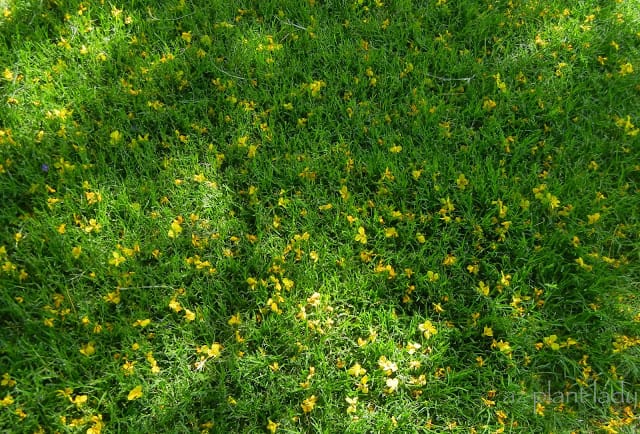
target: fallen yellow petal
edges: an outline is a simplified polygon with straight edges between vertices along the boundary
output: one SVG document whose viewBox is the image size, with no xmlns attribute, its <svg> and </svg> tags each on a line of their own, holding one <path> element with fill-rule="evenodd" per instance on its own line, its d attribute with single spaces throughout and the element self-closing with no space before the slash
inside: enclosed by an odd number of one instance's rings
<svg viewBox="0 0 640 434">
<path fill-rule="evenodd" d="M 140 386 L 137 386 L 128 393 L 127 399 L 130 401 L 140 398 L 143 395 L 142 390 L 142 386 L 138 385 Z"/>
</svg>

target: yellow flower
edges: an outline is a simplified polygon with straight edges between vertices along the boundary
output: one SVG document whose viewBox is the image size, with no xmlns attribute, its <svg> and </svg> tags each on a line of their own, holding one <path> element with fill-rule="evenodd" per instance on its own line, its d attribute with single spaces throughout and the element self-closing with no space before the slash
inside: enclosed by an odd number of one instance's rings
<svg viewBox="0 0 640 434">
<path fill-rule="evenodd" d="M 348 374 L 352 376 L 359 377 L 367 373 L 366 369 L 362 368 L 360 364 L 358 363 L 357 363 L 347 370 Z"/>
<path fill-rule="evenodd" d="M 626 119 L 615 117 L 615 124 L 619 127 L 624 129 L 627 135 L 634 136 L 640 134 L 640 128 L 635 128 L 635 125 L 631 122 L 630 118 L 631 119 L 629 115 L 627 115 Z"/>
<path fill-rule="evenodd" d="M 421 344 L 418 343 L 408 342 L 406 346 L 406 351 L 407 349 L 408 354 L 412 355 L 413 354 L 418 350 L 421 348 Z"/>
<path fill-rule="evenodd" d="M 269 419 L 268 420 L 267 429 L 270 433 L 274 434 L 276 431 L 279 425 L 279 424 L 274 422 Z"/>
<path fill-rule="evenodd" d="M 179 216 L 177 218 L 172 221 L 171 226 L 168 232 L 168 236 L 171 238 L 177 238 L 182 231 L 182 229 L 181 225 L 183 221 L 183 217 Z"/>
<path fill-rule="evenodd" d="M 355 237 L 355 241 L 357 241 L 363 244 L 366 244 L 367 242 L 367 238 L 364 227 L 360 226 L 358 229 L 358 233 Z"/>
<path fill-rule="evenodd" d="M 160 369 L 157 363 L 157 362 L 153 356 L 152 352 L 148 352 L 146 355 L 147 360 L 151 366 L 151 372 L 157 375 L 160 371 Z"/>
<path fill-rule="evenodd" d="M 426 320 L 425 322 L 419 325 L 419 330 L 423 333 L 424 337 L 428 339 L 432 336 L 438 333 L 438 330 L 435 328 L 430 320 Z"/>
<path fill-rule="evenodd" d="M 355 413 L 357 410 L 358 397 L 346 397 L 345 400 L 349 405 L 347 409 L 347 414 Z"/>
<path fill-rule="evenodd" d="M 0 406 L 6 407 L 14 403 L 14 399 L 9 395 L 7 395 L 1 400 L 0 401 Z"/>
<path fill-rule="evenodd" d="M 86 395 L 77 395 L 75 398 L 71 399 L 71 402 L 75 404 L 78 408 L 85 404 L 87 402 L 88 398 L 88 396 Z"/>
<path fill-rule="evenodd" d="M 481 399 L 484 404 L 489 407 L 494 406 L 496 404 L 494 400 L 492 400 L 482 397 Z"/>
<path fill-rule="evenodd" d="M 512 352 L 512 348 L 510 346 L 509 342 L 504 342 L 503 340 L 497 341 L 493 340 L 492 347 L 496 347 L 502 352 L 506 354 L 510 354 Z"/>
<path fill-rule="evenodd" d="M 381 181 L 383 181 L 387 180 L 393 182 L 395 179 L 395 177 L 388 167 L 387 166 L 384 173 L 383 173 L 381 177 Z"/>
<path fill-rule="evenodd" d="M 347 201 L 349 199 L 350 195 L 348 189 L 349 188 L 345 185 L 343 185 L 340 189 L 339 193 L 340 191 L 341 198 L 345 201 Z"/>
<path fill-rule="evenodd" d="M 579 342 L 572 338 L 567 338 L 565 345 L 568 346 L 577 345 L 578 343 Z"/>
<path fill-rule="evenodd" d="M 416 386 L 422 386 L 426 385 L 427 379 L 425 374 L 421 374 L 417 377 L 413 377 L 413 375 L 409 381 L 410 384 Z"/>
<path fill-rule="evenodd" d="M 88 204 L 92 205 L 94 204 L 102 201 L 102 197 L 101 193 L 97 192 L 85 192 L 85 194 Z"/>
<path fill-rule="evenodd" d="M 149 319 L 146 319 L 142 320 L 137 320 L 133 323 L 133 327 L 145 327 L 151 323 L 151 320 Z"/>
<path fill-rule="evenodd" d="M 257 152 L 258 146 L 254 145 L 251 145 L 248 147 L 247 158 L 253 158 L 255 157 Z"/>
<path fill-rule="evenodd" d="M 456 183 L 459 189 L 464 190 L 469 184 L 469 182 L 465 175 L 461 173 L 458 178 L 457 177 Z"/>
<path fill-rule="evenodd" d="M 232 315 L 232 316 L 228 321 L 228 325 L 233 326 L 237 326 L 241 324 L 242 323 L 240 313 L 235 314 L 237 315 Z"/>
<path fill-rule="evenodd" d="M 317 402 L 317 398 L 315 395 L 311 395 L 310 397 L 304 400 L 303 401 L 300 405 L 304 413 L 310 413 L 315 407 Z"/>
<path fill-rule="evenodd" d="M 82 354 L 88 357 L 94 354 L 95 352 L 94 342 L 89 342 L 81 347 L 80 352 Z"/>
<path fill-rule="evenodd" d="M 155 100 L 156 101 L 151 101 L 147 102 L 147 105 L 157 111 L 161 109 L 164 105 L 161 101 Z"/>
<path fill-rule="evenodd" d="M 390 228 L 386 228 L 385 231 L 385 235 L 387 238 L 391 238 L 392 237 L 396 238 L 398 237 L 398 233 L 396 229 L 392 227 Z"/>
<path fill-rule="evenodd" d="M 9 261 L 6 261 L 2 266 L 2 271 L 8 273 L 16 270 L 16 265 Z"/>
<path fill-rule="evenodd" d="M 100 224 L 93 218 L 89 220 L 89 223 L 82 229 L 87 233 L 96 232 L 100 232 L 101 228 L 101 224 Z"/>
<path fill-rule="evenodd" d="M 500 75 L 498 72 L 497 74 L 493 75 L 494 80 L 495 78 L 496 84 L 496 85 L 501 92 L 506 92 L 507 87 L 505 83 L 501 80 Z"/>
<path fill-rule="evenodd" d="M 119 290 L 117 290 L 107 294 L 107 295 L 102 298 L 107 302 L 111 303 L 116 304 L 120 303 L 120 294 Z"/>
<path fill-rule="evenodd" d="M 550 208 L 553 209 L 557 208 L 559 206 L 560 202 L 558 198 L 552 194 L 548 192 L 547 192 L 545 197 L 548 203 Z"/>
<path fill-rule="evenodd" d="M 132 389 L 129 393 L 126 399 L 130 401 L 135 400 L 143 396 L 142 388 L 143 387 L 139 385 Z"/>
<path fill-rule="evenodd" d="M 490 111 L 494 109 L 497 105 L 496 102 L 491 99 L 488 98 L 484 100 L 482 108 L 486 111 Z"/>
<path fill-rule="evenodd" d="M 511 276 L 510 274 L 505 275 L 504 272 L 501 271 L 501 276 L 500 283 L 505 286 L 510 286 Z"/>
<path fill-rule="evenodd" d="M 200 347 L 200 346 L 195 349 L 198 354 L 205 354 L 207 358 L 215 358 L 219 357 L 223 348 L 219 343 L 215 342 L 211 346 L 205 345 Z M 203 361 L 205 358 L 205 356 L 202 356 Z"/>
<path fill-rule="evenodd" d="M 326 83 L 323 81 L 315 81 L 309 84 L 309 88 L 311 91 L 312 96 L 316 97 L 319 94 L 322 87 L 326 86 Z"/>
<path fill-rule="evenodd" d="M 399 380 L 396 378 L 388 378 L 386 381 L 386 385 L 387 387 L 384 392 L 387 394 L 391 394 L 395 392 L 397 389 L 399 384 Z"/>
<path fill-rule="evenodd" d="M 439 274 L 434 272 L 430 270 L 425 274 L 427 274 L 427 278 L 431 283 L 435 282 L 439 280 Z"/>
<path fill-rule="evenodd" d="M 12 387 L 16 385 L 16 381 L 12 379 L 9 373 L 4 373 L 2 377 L 2 380 L 0 380 L 0 384 L 1 386 Z"/>
<path fill-rule="evenodd" d="M 553 350 L 556 351 L 560 349 L 560 345 L 557 342 L 558 337 L 555 334 L 548 337 L 543 338 L 543 342 Z"/>
<path fill-rule="evenodd" d="M 190 310 L 189 309 L 185 309 L 185 319 L 187 322 L 191 322 L 195 320 L 196 316 L 196 314 Z"/>
<path fill-rule="evenodd" d="M 168 305 L 174 312 L 178 313 L 183 309 L 180 303 L 174 298 L 172 298 Z"/>
<path fill-rule="evenodd" d="M 396 372 L 398 368 L 397 364 L 387 359 L 386 356 L 380 356 L 378 363 L 379 366 L 387 376 L 389 376 L 395 372 Z"/>
<path fill-rule="evenodd" d="M 582 257 L 578 257 L 575 261 L 580 267 L 588 272 L 592 271 L 592 266 L 585 263 Z"/>
<path fill-rule="evenodd" d="M 365 375 L 365 376 L 362 377 L 358 385 L 357 386 L 357 390 L 358 390 L 363 393 L 366 394 L 368 393 L 369 389 L 367 385 L 369 378 L 369 377 Z"/>
<path fill-rule="evenodd" d="M 134 362 L 129 361 L 127 361 L 122 365 L 121 369 L 124 371 L 124 375 L 128 376 L 133 374 L 135 369 L 135 364 L 138 362 L 132 361 Z"/>
<path fill-rule="evenodd" d="M 448 254 L 443 261 L 443 265 L 448 266 L 452 266 L 457 260 L 457 259 L 454 255 L 450 254 Z"/>
<path fill-rule="evenodd" d="M 595 224 L 600 218 L 600 213 L 595 213 L 591 215 L 586 216 L 588 217 L 588 224 Z"/>
<path fill-rule="evenodd" d="M 619 73 L 621 75 L 625 75 L 630 74 L 634 72 L 633 66 L 632 64 L 627 62 L 627 63 L 621 65 Z"/>
<path fill-rule="evenodd" d="M 73 393 L 73 389 L 69 388 L 67 388 L 63 389 L 57 390 L 57 395 L 67 399 L 71 400 L 71 394 Z"/>
<path fill-rule="evenodd" d="M 480 281 L 478 286 L 477 288 L 480 293 L 485 296 L 488 296 L 490 291 L 490 287 L 487 285 L 486 285 L 484 281 Z"/>
<path fill-rule="evenodd" d="M 93 424 L 94 425 L 87 429 L 86 434 L 100 434 L 105 425 L 103 421 L 102 420 L 102 416 L 103 415 L 99 414 L 95 416 L 92 416 L 90 419 Z"/>
<path fill-rule="evenodd" d="M 80 256 L 82 252 L 82 247 L 80 246 L 77 246 L 73 247 L 71 252 L 73 257 L 77 260 Z"/>
<path fill-rule="evenodd" d="M 125 262 L 126 258 L 123 256 L 117 251 L 113 251 L 112 254 L 112 259 L 109 260 L 109 264 L 113 265 L 117 267 L 124 262 Z"/>
<path fill-rule="evenodd" d="M 112 144 L 118 143 L 122 138 L 122 135 L 117 129 L 110 134 L 110 140 Z"/>
<path fill-rule="evenodd" d="M 211 358 L 219 357 L 222 349 L 222 346 L 218 343 L 213 343 L 207 352 L 208 357 L 213 357 Z"/>
<path fill-rule="evenodd" d="M 294 287 L 295 283 L 294 281 L 285 277 L 286 278 L 282 278 L 282 283 L 286 290 L 290 290 Z"/>
</svg>

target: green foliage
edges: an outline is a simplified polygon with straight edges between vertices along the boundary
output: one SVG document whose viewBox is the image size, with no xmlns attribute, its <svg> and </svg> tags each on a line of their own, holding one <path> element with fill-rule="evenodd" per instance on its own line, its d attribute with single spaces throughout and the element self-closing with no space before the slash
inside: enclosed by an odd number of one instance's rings
<svg viewBox="0 0 640 434">
<path fill-rule="evenodd" d="M 180 1 L 176 2 L 0 1 L 0 328 L 0 430 L 15 432 L 541 432 L 632 432 L 637 427 L 640 336 L 638 289 L 640 217 L 639 97 L 640 43 L 638 1 L 582 2 L 567 8 L 558 1 L 262 1 L 250 8 L 238 2 Z"/>
</svg>

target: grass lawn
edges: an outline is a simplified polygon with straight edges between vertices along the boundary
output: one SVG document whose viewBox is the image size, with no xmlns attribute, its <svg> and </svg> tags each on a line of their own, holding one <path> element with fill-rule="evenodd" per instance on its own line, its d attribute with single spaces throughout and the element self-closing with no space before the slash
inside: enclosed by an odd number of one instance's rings
<svg viewBox="0 0 640 434">
<path fill-rule="evenodd" d="M 0 0 L 0 431 L 14 433 L 517 433 L 636 433 L 640 425 L 640 1 L 444 0 L 83 1 L 73 0 Z"/>
</svg>

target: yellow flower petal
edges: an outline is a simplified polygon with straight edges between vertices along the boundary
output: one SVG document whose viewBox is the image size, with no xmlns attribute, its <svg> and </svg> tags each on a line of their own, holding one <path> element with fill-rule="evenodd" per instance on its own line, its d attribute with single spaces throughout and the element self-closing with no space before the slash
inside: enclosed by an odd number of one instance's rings
<svg viewBox="0 0 640 434">
<path fill-rule="evenodd" d="M 279 424 L 274 422 L 269 419 L 268 420 L 267 429 L 270 433 L 274 434 L 276 431 L 279 425 Z"/>
<path fill-rule="evenodd" d="M 185 320 L 189 322 L 191 322 L 195 320 L 196 316 L 196 314 L 192 311 L 188 309 L 185 309 Z"/>
<path fill-rule="evenodd" d="M 317 401 L 317 396 L 313 395 L 303 401 L 300 405 L 304 413 L 309 413 L 315 408 Z"/>
<path fill-rule="evenodd" d="M 94 342 L 90 342 L 80 348 L 80 353 L 88 357 L 94 354 L 95 352 Z"/>
<path fill-rule="evenodd" d="M 128 393 L 127 399 L 130 401 L 137 399 L 143 396 L 142 387 L 141 385 L 137 386 Z"/>
</svg>

